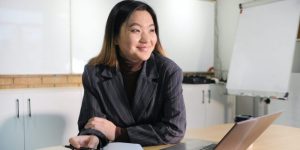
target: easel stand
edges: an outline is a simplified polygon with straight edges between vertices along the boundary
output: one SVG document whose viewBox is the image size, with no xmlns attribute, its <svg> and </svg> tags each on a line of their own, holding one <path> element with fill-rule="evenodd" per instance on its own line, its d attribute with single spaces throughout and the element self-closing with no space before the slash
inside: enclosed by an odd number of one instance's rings
<svg viewBox="0 0 300 150">
<path fill-rule="evenodd" d="M 268 109 L 270 102 L 271 104 L 271 99 L 269 98 L 258 97 L 254 97 L 253 100 L 253 114 L 255 117 L 265 115 L 269 113 Z"/>
</svg>

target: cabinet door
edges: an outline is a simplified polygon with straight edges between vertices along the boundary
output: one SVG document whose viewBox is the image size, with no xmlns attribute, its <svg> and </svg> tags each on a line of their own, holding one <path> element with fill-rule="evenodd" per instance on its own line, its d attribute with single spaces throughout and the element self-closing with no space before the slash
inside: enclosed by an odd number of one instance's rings
<svg viewBox="0 0 300 150">
<path fill-rule="evenodd" d="M 0 3 L 0 74 L 55 74 L 70 73 L 70 5 L 70 0 L 1 0 Z"/>
<path fill-rule="evenodd" d="M 188 128 L 197 128 L 204 127 L 205 125 L 205 99 L 203 96 L 204 91 L 205 93 L 206 87 L 207 86 L 199 85 L 187 84 L 183 84 L 183 95 L 186 109 L 187 127 Z"/>
<path fill-rule="evenodd" d="M 25 150 L 29 150 L 58 145 L 63 145 L 68 143 L 68 139 L 72 136 L 76 136 L 78 132 L 77 125 L 77 121 L 79 114 L 82 98 L 82 88 L 56 88 L 54 89 L 44 89 L 34 90 L 27 93 L 26 102 L 27 102 L 26 106 L 30 111 L 26 111 L 25 131 L 26 139 L 25 137 L 26 145 Z"/>
<path fill-rule="evenodd" d="M 20 150 L 24 149 L 24 119 L 22 113 L 23 115 L 23 102 L 19 99 L 18 102 L 16 97 L 20 96 L 20 93 L 13 91 L 9 91 L 4 90 L 0 91 L 0 150 Z"/>
<path fill-rule="evenodd" d="M 214 85 L 210 85 L 205 97 L 207 98 L 206 111 L 206 126 L 209 126 L 218 124 L 222 124 L 226 122 L 228 116 L 227 115 L 227 97 L 225 94 L 225 90 L 224 86 Z"/>
</svg>

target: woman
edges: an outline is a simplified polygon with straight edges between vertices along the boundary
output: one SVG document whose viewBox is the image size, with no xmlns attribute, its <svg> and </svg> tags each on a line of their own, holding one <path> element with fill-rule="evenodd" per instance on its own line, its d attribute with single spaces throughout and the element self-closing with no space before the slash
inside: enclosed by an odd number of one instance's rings
<svg viewBox="0 0 300 150">
<path fill-rule="evenodd" d="M 185 108 L 182 93 L 182 71 L 174 62 L 166 58 L 159 39 L 157 18 L 152 8 L 143 2 L 128 0 L 120 2 L 114 6 L 109 15 L 106 25 L 104 41 L 100 54 L 90 60 L 84 71 L 83 75 L 84 95 L 78 122 L 79 130 L 80 131 L 78 136 L 70 138 L 70 144 L 76 148 L 85 147 L 94 148 L 100 145 L 103 146 L 110 141 L 116 141 L 138 143 L 144 146 L 172 143 L 176 143 L 180 141 L 184 135 L 186 126 Z"/>
</svg>

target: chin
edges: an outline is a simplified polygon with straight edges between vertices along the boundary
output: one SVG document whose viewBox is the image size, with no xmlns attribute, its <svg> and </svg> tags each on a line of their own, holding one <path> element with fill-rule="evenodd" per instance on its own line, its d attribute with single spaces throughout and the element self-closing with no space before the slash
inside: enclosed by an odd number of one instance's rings
<svg viewBox="0 0 300 150">
<path fill-rule="evenodd" d="M 150 54 L 146 56 L 142 56 L 139 58 L 143 61 L 145 61 L 149 59 L 151 55 L 152 54 Z"/>
<path fill-rule="evenodd" d="M 147 53 L 146 55 L 145 53 L 143 54 L 137 55 L 137 58 L 143 61 L 145 61 L 149 59 L 151 55 L 151 53 Z"/>
</svg>

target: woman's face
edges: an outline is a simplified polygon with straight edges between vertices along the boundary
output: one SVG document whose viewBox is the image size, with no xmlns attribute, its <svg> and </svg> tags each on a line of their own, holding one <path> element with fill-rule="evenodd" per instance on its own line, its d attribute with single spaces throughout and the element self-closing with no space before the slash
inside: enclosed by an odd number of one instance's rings
<svg viewBox="0 0 300 150">
<path fill-rule="evenodd" d="M 157 41 L 157 36 L 155 30 L 155 26 L 152 17 L 147 11 L 143 10 L 136 10 L 138 11 L 134 11 L 126 22 L 122 24 L 119 36 L 116 43 L 119 47 L 121 52 L 121 56 L 132 62 L 143 61 L 147 60 L 150 56 L 152 52 L 153 51 Z"/>
</svg>

